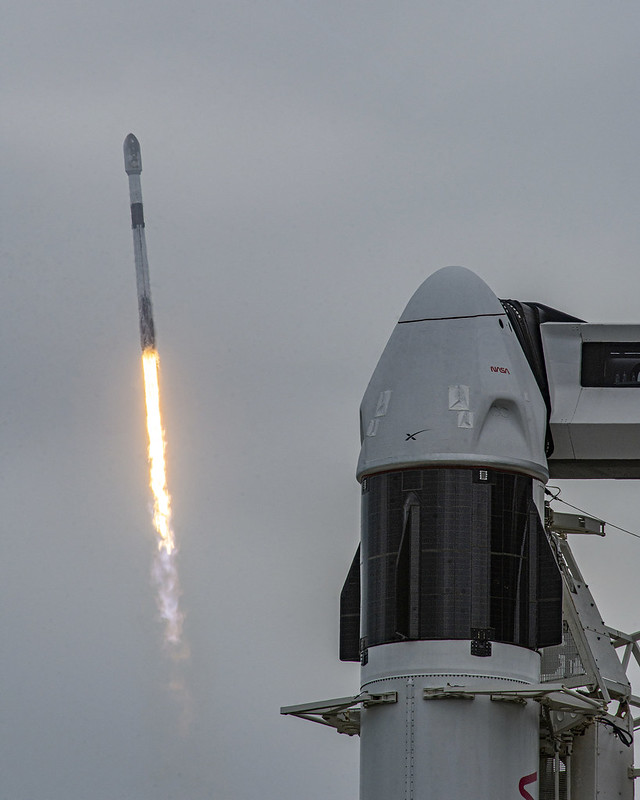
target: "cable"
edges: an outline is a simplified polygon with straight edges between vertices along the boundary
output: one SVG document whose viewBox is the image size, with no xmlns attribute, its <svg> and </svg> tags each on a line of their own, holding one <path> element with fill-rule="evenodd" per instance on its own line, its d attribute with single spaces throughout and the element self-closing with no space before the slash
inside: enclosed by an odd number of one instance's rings
<svg viewBox="0 0 640 800">
<path fill-rule="evenodd" d="M 566 505 L 587 516 L 594 516 L 589 512 L 584 510 L 560 498 L 561 488 L 554 486 L 545 488 L 545 494 L 551 497 L 552 501 L 555 500 Z M 612 528 L 628 534 L 636 538 L 640 538 L 640 534 L 628 530 L 609 522 L 602 520 L 602 522 Z M 558 493 L 554 494 L 549 489 L 556 489 Z"/>
<path fill-rule="evenodd" d="M 618 737 L 618 738 L 625 746 L 630 747 L 633 742 L 633 736 L 626 731 L 625 730 L 609 720 L 600 717 L 599 722 L 602 724 L 611 727 L 613 730 L 614 735 Z"/>
</svg>

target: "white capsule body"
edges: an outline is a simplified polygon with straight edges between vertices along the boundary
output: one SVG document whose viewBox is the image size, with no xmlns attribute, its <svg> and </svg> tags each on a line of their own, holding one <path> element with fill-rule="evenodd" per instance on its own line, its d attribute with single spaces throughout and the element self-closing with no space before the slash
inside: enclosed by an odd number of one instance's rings
<svg viewBox="0 0 640 800">
<path fill-rule="evenodd" d="M 475 274 L 461 267 L 447 267 L 433 274 L 415 293 L 398 322 L 374 372 L 361 405 L 362 447 L 357 469 L 358 478 L 394 467 L 404 468 L 416 465 L 486 465 L 526 473 L 546 482 L 549 475 L 544 450 L 547 410 L 527 360 L 498 298 Z"/>
</svg>

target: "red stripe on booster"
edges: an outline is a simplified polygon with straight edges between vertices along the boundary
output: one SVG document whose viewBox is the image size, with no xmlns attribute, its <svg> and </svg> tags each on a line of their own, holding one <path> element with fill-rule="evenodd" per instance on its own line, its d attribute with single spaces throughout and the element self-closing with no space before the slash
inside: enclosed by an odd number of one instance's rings
<svg viewBox="0 0 640 800">
<path fill-rule="evenodd" d="M 528 785 L 537 781 L 537 771 L 527 776 L 522 777 L 519 782 L 519 790 L 521 797 L 525 798 L 525 800 L 535 800 L 532 796 L 524 787 Z"/>
</svg>

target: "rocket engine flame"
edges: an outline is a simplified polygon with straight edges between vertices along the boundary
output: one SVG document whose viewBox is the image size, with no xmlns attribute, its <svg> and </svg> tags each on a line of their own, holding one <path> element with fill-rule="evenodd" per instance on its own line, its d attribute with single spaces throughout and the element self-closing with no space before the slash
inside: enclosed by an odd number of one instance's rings
<svg viewBox="0 0 640 800">
<path fill-rule="evenodd" d="M 154 562 L 153 576 L 157 586 L 157 602 L 161 617 L 165 622 L 165 642 L 174 645 L 179 644 L 181 639 L 183 616 L 179 609 L 180 590 L 175 560 L 177 553 L 174 534 L 171 524 L 171 499 L 167 487 L 164 433 L 161 420 L 159 386 L 159 356 L 155 349 L 149 348 L 144 350 L 142 355 L 144 379 L 147 427 L 149 446 L 150 487 L 153 495 L 153 522 L 157 535 L 158 551 Z"/>
</svg>

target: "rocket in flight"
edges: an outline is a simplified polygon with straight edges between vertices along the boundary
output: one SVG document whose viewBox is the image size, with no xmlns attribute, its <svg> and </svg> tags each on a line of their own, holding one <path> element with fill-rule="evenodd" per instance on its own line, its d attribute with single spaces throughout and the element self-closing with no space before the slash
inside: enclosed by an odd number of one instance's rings
<svg viewBox="0 0 640 800">
<path fill-rule="evenodd" d="M 140 176 L 142 169 L 141 154 L 139 141 L 134 134 L 130 133 L 124 141 L 124 156 L 125 168 L 129 181 L 130 200 L 138 299 L 140 332 L 142 350 L 155 349 L 155 335 L 150 286 L 148 261 L 144 227 L 145 229 Z"/>
<path fill-rule="evenodd" d="M 180 644 L 183 615 L 179 608 L 180 593 L 175 558 L 177 551 L 171 520 L 171 500 L 167 485 L 165 441 L 161 415 L 159 380 L 159 356 L 156 347 L 150 287 L 140 175 L 142 170 L 140 143 L 131 132 L 124 141 L 124 161 L 129 183 L 140 327 L 149 449 L 150 485 L 154 499 L 153 512 L 153 522 L 157 535 L 158 550 L 154 564 L 153 573 L 157 588 L 157 601 L 161 617 L 166 622 L 165 640 L 172 645 Z"/>
</svg>

